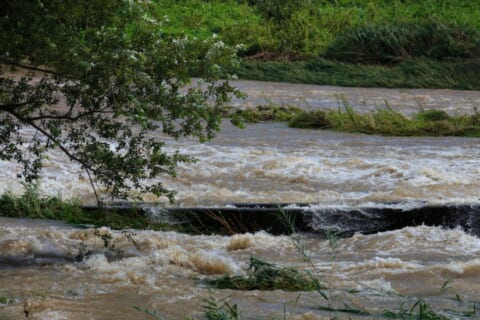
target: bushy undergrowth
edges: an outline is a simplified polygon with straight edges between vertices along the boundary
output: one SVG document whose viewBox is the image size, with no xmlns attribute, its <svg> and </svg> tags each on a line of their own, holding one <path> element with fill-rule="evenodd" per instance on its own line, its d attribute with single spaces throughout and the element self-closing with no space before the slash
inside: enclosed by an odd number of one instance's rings
<svg viewBox="0 0 480 320">
<path fill-rule="evenodd" d="M 465 26 L 445 24 L 434 21 L 426 21 L 422 22 L 412 21 L 413 22 L 379 25 L 369 25 L 361 26 L 338 35 L 328 47 L 325 54 L 327 58 L 356 63 L 369 63 L 392 64 L 406 60 L 421 57 L 437 60 L 456 59 L 471 59 L 480 57 L 480 33 L 476 29 Z"/>
<path fill-rule="evenodd" d="M 240 65 L 235 71 L 240 78 L 254 80 L 317 84 L 324 85 L 400 88 L 444 88 L 476 90 L 480 90 L 480 59 L 453 61 L 438 61 L 422 59 L 406 60 L 393 66 L 377 65 L 367 65 L 335 62 L 321 58 L 316 58 L 306 61 L 287 62 L 283 61 L 263 61 L 243 60 Z"/>
<path fill-rule="evenodd" d="M 465 25 L 467 30 L 480 27 L 480 16 L 476 13 L 478 8 L 475 1 L 460 0 L 440 1 L 431 0 L 407 1 L 395 0 L 391 1 L 369 0 L 354 1 L 346 0 L 331 1 L 319 0 L 214 0 L 207 1 L 192 0 L 156 0 L 154 6 L 155 16 L 161 19 L 168 15 L 168 20 L 164 19 L 164 30 L 168 33 L 193 35 L 200 38 L 209 37 L 215 33 L 227 43 L 232 44 L 242 43 L 246 45 L 245 54 L 254 54 L 259 52 L 272 51 L 287 57 L 293 57 L 323 54 L 332 40 L 345 31 L 370 24 L 379 26 L 392 23 L 407 27 L 407 33 L 415 33 L 418 24 L 427 21 L 436 21 L 441 24 Z M 424 28 L 424 32 L 444 32 L 449 30 L 430 30 Z M 464 27 L 457 27 L 462 33 Z"/>
<path fill-rule="evenodd" d="M 353 1 L 349 0 L 208 0 L 154 0 L 151 14 L 162 22 L 162 30 L 167 34 L 178 36 L 186 35 L 204 39 L 215 35 L 229 45 L 244 44 L 238 54 L 244 58 L 240 69 L 230 71 L 245 79 L 350 86 L 376 86 L 389 87 L 479 89 L 480 55 L 479 41 L 480 19 L 477 1 L 457 0 L 444 1 L 426 0 L 394 0 L 390 1 L 370 0 Z"/>
<path fill-rule="evenodd" d="M 244 54 L 254 53 L 264 50 L 269 47 L 272 40 L 270 36 L 266 25 L 262 22 L 262 18 L 259 14 L 255 12 L 254 8 L 245 4 L 241 4 L 233 0 L 219 1 L 183 0 L 178 1 L 170 0 L 156 0 L 153 15 L 162 22 L 162 29 L 165 33 L 178 36 L 188 35 L 201 39 L 205 39 L 214 36 L 220 37 L 226 44 L 234 46 L 240 44 L 245 46 Z"/>
</svg>

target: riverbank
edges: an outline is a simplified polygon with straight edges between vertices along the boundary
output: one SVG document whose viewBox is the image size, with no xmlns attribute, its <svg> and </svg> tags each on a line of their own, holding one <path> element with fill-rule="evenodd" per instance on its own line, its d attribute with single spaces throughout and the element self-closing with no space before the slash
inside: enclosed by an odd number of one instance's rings
<svg viewBox="0 0 480 320">
<path fill-rule="evenodd" d="M 471 1 L 455 0 L 443 2 L 429 0 L 415 1 L 340 1 L 302 0 L 275 2 L 271 1 L 237 1 L 159 0 L 152 5 L 150 14 L 162 22 L 162 31 L 169 36 L 192 37 L 204 39 L 214 36 L 231 46 L 239 46 L 240 65 L 235 69 L 225 71 L 238 75 L 242 79 L 328 85 L 367 87 L 410 88 L 442 88 L 476 90 L 480 89 L 480 83 L 477 75 L 480 70 L 480 19 L 475 13 L 477 8 Z"/>
<path fill-rule="evenodd" d="M 238 68 L 232 71 L 241 79 L 250 80 L 272 81 L 309 84 L 354 87 L 413 88 L 448 89 L 480 90 L 480 78 L 476 75 L 480 74 L 480 59 L 471 60 L 439 61 L 424 59 L 407 60 L 395 65 L 375 65 L 352 63 L 348 63 L 320 58 L 314 58 L 309 60 L 299 61 L 259 61 L 248 59 L 242 59 Z"/>
</svg>

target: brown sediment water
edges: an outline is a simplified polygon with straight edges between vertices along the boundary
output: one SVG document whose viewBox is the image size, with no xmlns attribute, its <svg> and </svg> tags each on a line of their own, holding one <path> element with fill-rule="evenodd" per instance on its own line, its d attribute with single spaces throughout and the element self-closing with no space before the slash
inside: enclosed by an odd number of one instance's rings
<svg viewBox="0 0 480 320">
<path fill-rule="evenodd" d="M 447 230 L 437 227 L 420 226 L 369 235 L 358 235 L 333 242 L 313 234 L 301 235 L 302 247 L 312 261 L 308 263 L 291 237 L 270 235 L 264 232 L 229 236 L 193 236 L 171 232 L 133 231 L 134 244 L 121 231 L 80 229 L 53 222 L 1 218 L 0 223 L 0 296 L 11 298 L 13 303 L 0 306 L 0 319 L 23 319 L 28 312 L 29 319 L 137 319 L 149 318 L 133 308 L 156 310 L 162 319 L 182 319 L 200 316 L 205 298 L 225 298 L 237 305 L 246 319 L 319 319 L 333 316 L 317 307 L 329 304 L 316 292 L 255 291 L 210 290 L 199 280 L 229 274 L 246 274 L 250 256 L 301 269 L 307 268 L 330 288 L 331 305 L 347 302 L 369 312 L 368 319 L 379 315 L 386 308 L 399 309 L 402 302 L 412 303 L 417 298 L 424 298 L 441 310 L 456 307 L 451 298 L 457 294 L 466 301 L 478 299 L 480 288 L 480 240 L 459 229 Z M 200 159 L 197 163 L 180 165 L 177 178 L 164 178 L 165 185 L 178 191 L 176 206 L 224 206 L 230 203 L 313 203 L 322 206 L 380 206 L 388 202 L 407 207 L 422 204 L 478 203 L 480 184 L 480 138 L 443 138 L 421 137 L 411 138 L 385 137 L 288 128 L 285 123 L 262 123 L 249 125 L 242 131 L 225 121 L 217 138 L 204 144 L 188 139 L 167 142 L 168 152 L 179 150 Z M 360 89 L 244 82 L 236 82 L 252 96 L 245 102 L 233 101 L 239 107 L 248 107 L 270 100 L 277 102 L 307 101 L 309 109 L 335 106 L 338 93 L 344 94 L 358 110 L 374 110 L 386 98 L 399 112 L 410 113 L 421 107 L 443 108 L 449 112 L 469 112 L 471 105 L 480 102 L 480 94 L 476 91 Z M 50 152 L 40 184 L 41 193 L 80 199 L 84 204 L 93 203 L 94 198 L 84 172 L 58 152 Z M 22 193 L 22 186 L 15 177 L 21 168 L 16 164 L 0 161 L 0 192 Z M 112 235 L 111 246 L 105 250 L 100 234 Z M 143 200 L 167 203 L 166 199 L 145 195 Z M 440 292 L 445 281 L 449 281 L 447 290 Z M 26 129 L 22 134 L 29 135 L 34 133 Z M 363 316 L 347 314 L 346 318 Z"/>
<path fill-rule="evenodd" d="M 291 238 L 284 236 L 273 236 L 264 232 L 226 236 L 192 236 L 172 232 L 134 231 L 135 244 L 128 240 L 123 233 L 103 228 L 97 232 L 111 235 L 115 250 L 105 249 L 102 240 L 90 229 L 77 229 L 54 222 L 1 218 L 0 223 L 0 295 L 9 297 L 16 302 L 0 307 L 1 319 L 22 319 L 26 311 L 31 319 L 142 319 L 143 314 L 133 308 L 156 310 L 163 319 L 184 319 L 201 314 L 205 299 L 213 298 L 220 299 L 228 297 L 229 302 L 238 306 L 245 318 L 283 319 L 284 307 L 292 317 L 304 314 L 327 316 L 327 312 L 320 312 L 318 307 L 329 304 L 317 293 L 303 292 L 294 309 L 291 304 L 298 298 L 299 292 L 212 290 L 202 284 L 201 280 L 226 274 L 245 274 L 250 256 L 287 266 L 292 266 L 301 269 L 308 268 L 321 282 L 329 287 L 330 303 L 349 303 L 374 314 L 385 308 L 398 309 L 407 295 L 427 298 L 436 309 L 451 307 L 451 297 L 458 293 L 465 301 L 478 299 L 480 262 L 480 240 L 461 231 L 422 226 L 371 235 L 359 235 L 346 239 L 338 239 L 333 247 L 326 240 L 313 235 L 301 235 L 304 250 L 312 261 L 307 263 Z M 445 281 L 450 281 L 446 292 L 439 294 Z M 356 294 L 346 294 L 354 289 Z"/>
</svg>

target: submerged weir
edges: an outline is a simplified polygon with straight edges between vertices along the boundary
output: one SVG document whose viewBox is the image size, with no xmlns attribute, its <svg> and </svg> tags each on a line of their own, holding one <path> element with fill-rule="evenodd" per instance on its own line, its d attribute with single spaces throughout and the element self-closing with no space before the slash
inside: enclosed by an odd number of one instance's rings
<svg viewBox="0 0 480 320">
<path fill-rule="evenodd" d="M 221 208 L 206 208 L 202 207 L 194 208 L 184 208 L 166 209 L 167 214 L 178 223 L 190 224 L 198 229 L 207 232 L 228 232 L 227 227 L 238 232 L 257 232 L 263 230 L 273 234 L 290 234 L 296 232 L 309 232 L 323 235 L 330 232 L 340 236 L 352 236 L 356 233 L 368 234 L 395 230 L 403 228 L 422 225 L 452 228 L 460 228 L 480 238 L 480 205 L 430 205 L 414 207 L 409 207 L 386 205 L 367 207 L 337 207 L 333 206 L 327 207 L 304 204 L 289 204 L 285 205 L 269 204 L 236 204 Z"/>
</svg>

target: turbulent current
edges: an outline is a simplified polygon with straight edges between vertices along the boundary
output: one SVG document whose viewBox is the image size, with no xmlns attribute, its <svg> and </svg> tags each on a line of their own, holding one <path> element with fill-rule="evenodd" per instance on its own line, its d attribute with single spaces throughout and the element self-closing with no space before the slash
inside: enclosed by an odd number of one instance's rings
<svg viewBox="0 0 480 320">
<path fill-rule="evenodd" d="M 141 319 L 149 317 L 133 308 L 156 310 L 162 319 L 184 319 L 201 315 L 205 299 L 227 299 L 237 305 L 245 319 L 308 319 L 362 317 L 367 319 L 384 316 L 384 309 L 399 310 L 402 304 L 409 307 L 422 297 L 440 311 L 454 308 L 462 301 L 478 300 L 480 289 L 480 239 L 457 228 L 419 226 L 368 235 L 356 234 L 351 238 L 326 240 L 316 234 L 303 234 L 298 237 L 272 236 L 265 232 L 227 236 L 192 236 L 171 232 L 135 231 L 131 234 L 105 229 L 79 229 L 58 223 L 11 219 L 0 219 L 0 319 L 75 319 Z M 248 124 L 242 131 L 225 121 L 219 136 L 204 145 L 189 139 L 167 142 L 170 152 L 177 150 L 195 156 L 199 162 L 180 166 L 177 177 L 164 179 L 167 186 L 178 191 L 174 206 L 151 195 L 144 195 L 144 200 L 175 207 L 222 207 L 240 203 L 308 203 L 318 208 L 395 206 L 406 209 L 426 205 L 478 204 L 480 195 L 480 138 L 385 137 L 288 128 L 285 123 Z M 395 110 L 409 114 L 424 108 L 443 109 L 450 113 L 471 112 L 480 99 L 480 93 L 442 90 L 407 90 L 359 89 L 239 82 L 238 86 L 251 96 L 247 101 L 234 101 L 234 107 L 245 108 L 271 101 L 278 103 L 294 103 L 306 108 L 336 108 L 339 93 L 348 98 L 354 107 L 363 112 L 383 107 L 387 99 Z M 245 274 L 250 257 L 309 270 L 328 287 L 328 302 L 318 293 L 285 292 L 281 290 L 257 291 L 211 290 L 200 280 L 226 274 Z M 46 162 L 40 185 L 42 193 L 76 198 L 86 204 L 93 203 L 94 198 L 84 172 L 60 154 L 52 151 Z M 22 193 L 22 185 L 15 179 L 21 168 L 13 163 L 0 162 L 0 192 Z M 326 312 L 325 307 L 364 310 L 368 315 Z M 105 248 L 103 239 L 109 238 L 109 246 Z"/>
<path fill-rule="evenodd" d="M 311 258 L 307 264 L 295 241 L 285 236 L 272 236 L 264 232 L 229 236 L 191 236 L 170 232 L 134 231 L 135 245 L 122 233 L 100 228 L 96 234 L 110 234 L 115 250 L 105 249 L 100 238 L 90 229 L 81 230 L 55 223 L 1 219 L 0 248 L 2 253 L 0 261 L 0 294 L 11 298 L 13 303 L 0 307 L 0 319 L 23 319 L 25 312 L 33 319 L 149 319 L 133 307 L 156 310 L 162 319 L 182 319 L 199 316 L 207 298 L 226 299 L 232 304 L 237 304 L 245 319 L 283 319 L 284 315 L 291 319 L 324 319 L 328 314 L 319 310 L 319 306 L 356 307 L 371 313 L 364 319 L 370 319 L 382 313 L 383 309 L 397 310 L 404 303 L 414 304 L 412 296 L 425 298 L 436 308 L 453 308 L 457 305 L 451 299 L 458 295 L 465 301 L 478 299 L 480 263 L 480 240 L 459 230 L 448 230 L 423 226 L 365 236 L 359 234 L 347 239 L 340 239 L 332 246 L 329 242 L 310 235 L 304 235 L 301 239 L 304 252 Z M 245 274 L 251 256 L 271 262 L 308 269 L 328 288 L 329 302 L 316 292 L 257 291 L 209 290 L 200 280 L 230 274 Z M 441 294 L 441 289 L 448 280 L 448 287 Z"/>
</svg>

